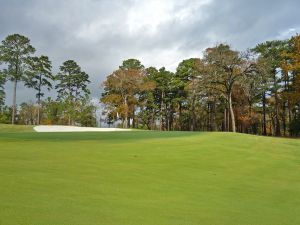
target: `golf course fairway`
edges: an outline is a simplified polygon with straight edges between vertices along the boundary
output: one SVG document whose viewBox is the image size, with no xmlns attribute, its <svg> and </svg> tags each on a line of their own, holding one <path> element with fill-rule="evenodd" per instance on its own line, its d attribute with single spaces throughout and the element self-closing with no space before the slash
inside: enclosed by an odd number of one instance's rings
<svg viewBox="0 0 300 225">
<path fill-rule="evenodd" d="M 186 132 L 161 132 L 153 131 L 74 133 L 35 133 L 31 127 L 14 128 L 0 125 L 0 225 L 92 225 L 96 224 L 113 225 L 223 225 L 275 225 L 283 225 L 300 224 L 300 139 L 293 139 L 262 137 L 242 134 L 226 133 Z"/>
</svg>

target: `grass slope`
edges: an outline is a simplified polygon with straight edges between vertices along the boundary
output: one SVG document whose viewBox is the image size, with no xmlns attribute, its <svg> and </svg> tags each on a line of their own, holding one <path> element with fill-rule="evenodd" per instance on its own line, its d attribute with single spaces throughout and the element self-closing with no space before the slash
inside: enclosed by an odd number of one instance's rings
<svg viewBox="0 0 300 225">
<path fill-rule="evenodd" d="M 216 224 L 300 224 L 300 140 L 260 137 L 240 134 L 222 133 L 156 132 L 66 133 L 11 133 L 0 131 L 0 225 L 26 225 L 30 224 L 47 225 L 66 224 L 64 225 L 109 224 L 165 225 Z"/>
</svg>

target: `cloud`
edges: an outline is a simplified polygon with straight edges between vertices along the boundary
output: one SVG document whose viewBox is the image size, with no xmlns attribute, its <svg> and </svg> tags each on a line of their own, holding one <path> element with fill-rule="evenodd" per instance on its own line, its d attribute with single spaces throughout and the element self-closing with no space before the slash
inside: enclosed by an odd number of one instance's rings
<svg viewBox="0 0 300 225">
<path fill-rule="evenodd" d="M 264 1 L 254 0 L 250 1 L 242 0 L 146 0 L 126 0 L 122 1 L 112 0 L 67 0 L 63 1 L 53 0 L 29 0 L 25 1 L 17 0 L 0 0 L 1 9 L 0 14 L 0 40 L 4 39 L 8 34 L 19 33 L 29 37 L 38 54 L 44 54 L 49 56 L 53 63 L 53 71 L 56 72 L 64 60 L 73 59 L 90 75 L 91 82 L 92 97 L 96 98 L 100 96 L 100 84 L 108 74 L 114 70 L 127 58 L 138 58 L 147 66 L 165 67 L 170 70 L 174 71 L 179 62 L 186 58 L 201 56 L 204 49 L 221 42 L 227 42 L 235 49 L 244 50 L 266 40 L 279 39 L 285 39 L 300 31 L 300 22 L 297 17 L 300 4 L 299 0 L 268 0 Z M 34 99 L 34 93 L 20 84 L 18 90 L 18 102 Z M 11 103 L 11 85 L 7 84 L 7 104 Z M 54 96 L 55 90 L 47 95 Z"/>
</svg>

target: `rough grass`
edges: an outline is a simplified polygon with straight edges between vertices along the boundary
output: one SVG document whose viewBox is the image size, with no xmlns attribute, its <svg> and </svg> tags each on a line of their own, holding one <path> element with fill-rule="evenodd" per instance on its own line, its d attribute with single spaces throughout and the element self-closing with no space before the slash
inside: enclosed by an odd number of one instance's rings
<svg viewBox="0 0 300 225">
<path fill-rule="evenodd" d="M 155 132 L 44 133 L 24 132 L 17 133 L 0 128 L 0 225 L 23 225 L 33 224 L 42 225 L 63 224 L 67 225 L 120 224 L 141 225 L 153 224 L 157 225 L 222 224 L 273 224 L 300 224 L 300 140 L 261 137 L 240 134 L 224 133 Z"/>
<path fill-rule="evenodd" d="M 3 133 L 9 133 L 14 132 L 12 133 L 25 132 L 31 132 L 35 131 L 33 129 L 34 126 L 21 125 L 2 124 L 0 124 L 0 136 L 2 132 Z"/>
</svg>

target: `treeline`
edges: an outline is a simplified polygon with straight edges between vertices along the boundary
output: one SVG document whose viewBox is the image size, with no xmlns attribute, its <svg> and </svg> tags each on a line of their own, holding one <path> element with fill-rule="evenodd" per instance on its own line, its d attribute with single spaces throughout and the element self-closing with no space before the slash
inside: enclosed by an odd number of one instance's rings
<svg viewBox="0 0 300 225">
<path fill-rule="evenodd" d="M 30 40 L 26 37 L 18 34 L 14 34 L 6 37 L 0 45 L 0 123 L 25 124 L 61 124 L 89 126 L 96 126 L 95 107 L 90 103 L 89 96 L 90 92 L 87 86 L 90 83 L 88 74 L 86 74 L 74 60 L 68 60 L 62 63 L 57 74 L 53 74 L 51 62 L 47 56 L 43 55 L 39 56 L 34 56 L 35 48 L 31 45 Z M 36 103 L 22 103 L 18 107 L 16 103 L 17 95 L 17 87 L 21 84 L 36 91 Z M 11 107 L 5 105 L 5 91 L 4 86 L 6 82 L 12 82 L 13 86 L 13 103 Z M 57 99 L 50 99 L 52 98 L 43 99 L 46 90 L 50 91 L 53 89 L 57 90 Z"/>
<path fill-rule="evenodd" d="M 178 66 L 175 73 L 168 71 L 163 67 L 159 69 L 153 67 L 145 68 L 138 59 L 126 59 L 119 68 L 109 75 L 103 84 L 104 92 L 100 100 L 105 106 L 105 112 L 110 125 L 119 120 L 124 128 L 130 127 L 157 130 L 215 131 L 229 131 L 264 135 L 283 136 L 296 136 L 300 134 L 300 36 L 296 35 L 288 40 L 274 40 L 259 44 L 246 52 L 233 51 L 229 45 L 221 44 L 205 50 L 202 58 L 194 58 L 183 60 Z"/>
<path fill-rule="evenodd" d="M 138 59 L 130 59 L 123 61 L 122 65 L 108 76 L 103 83 L 103 92 L 100 100 L 103 105 L 108 125 L 119 123 L 119 126 L 155 130 L 214 131 L 227 131 L 276 136 L 296 136 L 300 134 L 300 36 L 297 35 L 287 40 L 274 40 L 259 44 L 255 47 L 245 52 L 234 51 L 228 44 L 221 44 L 205 50 L 201 58 L 186 59 L 180 62 L 175 72 L 168 71 L 163 67 L 159 69 L 152 67 L 145 68 Z M 53 74 L 51 62 L 46 55 L 34 56 L 35 50 L 27 37 L 17 34 L 7 36 L 0 44 L 0 123 L 37 124 L 61 124 L 91 126 L 96 126 L 95 107 L 90 103 L 89 75 L 83 71 L 75 61 L 69 60 L 62 63 L 57 74 Z M 36 91 L 36 101 L 24 103 L 17 106 L 17 87 L 21 84 Z M 12 106 L 5 105 L 5 82 L 13 82 L 13 102 Z M 45 91 L 55 90 L 57 94 L 57 99 L 45 98 Z"/>
</svg>

